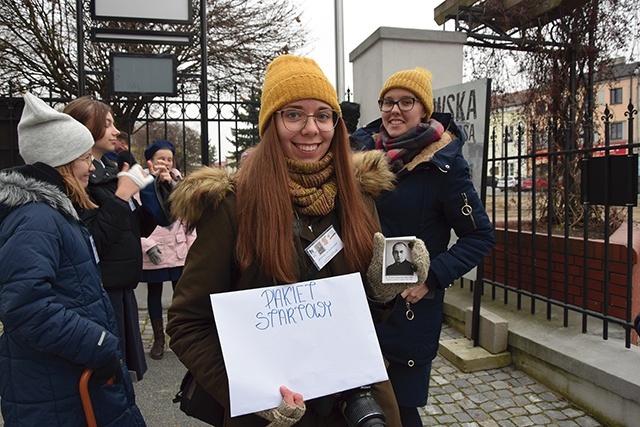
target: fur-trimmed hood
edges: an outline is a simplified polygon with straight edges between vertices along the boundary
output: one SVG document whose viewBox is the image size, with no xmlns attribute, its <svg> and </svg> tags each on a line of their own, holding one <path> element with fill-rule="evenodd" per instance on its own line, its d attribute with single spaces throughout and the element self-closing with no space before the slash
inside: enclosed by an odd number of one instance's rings
<svg viewBox="0 0 640 427">
<path fill-rule="evenodd" d="M 58 187 L 53 184 L 30 177 L 24 175 L 17 171 L 14 170 L 6 172 L 0 173 L 0 221 L 4 220 L 5 216 L 12 211 L 20 207 L 29 203 L 41 202 L 48 205 L 64 216 L 79 220 L 78 216 L 68 196 L 61 191 Z"/>
<path fill-rule="evenodd" d="M 169 199 L 173 216 L 182 219 L 188 228 L 193 228 L 207 206 L 212 204 L 215 206 L 229 194 L 235 191 L 236 173 L 229 175 L 225 170 L 208 167 L 202 167 L 188 175 L 173 191 Z M 355 152 L 352 160 L 357 180 L 361 187 L 362 193 L 369 197 L 376 198 L 384 191 L 391 191 L 394 187 L 394 175 L 390 170 L 386 155 L 381 151 Z"/>
</svg>

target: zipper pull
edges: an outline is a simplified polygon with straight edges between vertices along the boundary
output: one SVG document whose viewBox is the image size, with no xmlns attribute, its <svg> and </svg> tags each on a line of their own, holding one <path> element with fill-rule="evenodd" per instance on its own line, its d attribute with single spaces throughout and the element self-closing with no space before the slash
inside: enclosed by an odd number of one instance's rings
<svg viewBox="0 0 640 427">
<path fill-rule="evenodd" d="M 467 194 L 463 192 L 461 195 L 463 201 L 463 205 L 461 208 L 461 213 L 465 216 L 469 217 L 470 218 L 473 225 L 473 228 L 476 229 L 475 219 L 474 218 L 472 214 L 473 210 L 471 206 L 469 205 L 468 200 Z"/>
</svg>

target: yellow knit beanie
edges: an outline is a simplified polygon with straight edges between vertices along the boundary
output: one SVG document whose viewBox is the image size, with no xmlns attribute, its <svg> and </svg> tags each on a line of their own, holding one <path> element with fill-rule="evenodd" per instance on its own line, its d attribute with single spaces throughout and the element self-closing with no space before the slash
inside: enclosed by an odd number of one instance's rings
<svg viewBox="0 0 640 427">
<path fill-rule="evenodd" d="M 305 58 L 292 55 L 282 55 L 272 61 L 267 68 L 264 80 L 259 117 L 259 132 L 262 136 L 272 115 L 282 107 L 294 101 L 305 99 L 316 99 L 325 102 L 337 111 L 341 111 L 337 96 L 337 92 L 315 61 L 309 58 Z"/>
<path fill-rule="evenodd" d="M 431 80 L 432 76 L 430 72 L 423 68 L 417 67 L 410 70 L 405 70 L 397 72 L 387 79 L 379 95 L 379 99 L 382 99 L 387 92 L 392 89 L 397 88 L 405 89 L 413 93 L 423 104 L 426 111 L 426 119 L 430 118 L 434 109 L 433 96 L 431 84 Z"/>
</svg>

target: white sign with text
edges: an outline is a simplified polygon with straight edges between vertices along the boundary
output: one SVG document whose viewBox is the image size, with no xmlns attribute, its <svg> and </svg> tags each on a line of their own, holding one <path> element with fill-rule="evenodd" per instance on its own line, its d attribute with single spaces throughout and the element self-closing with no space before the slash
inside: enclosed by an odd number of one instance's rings
<svg viewBox="0 0 640 427">
<path fill-rule="evenodd" d="M 229 381 L 231 416 L 237 416 L 277 407 L 283 399 L 279 391 L 281 384 L 300 394 L 307 400 L 386 380 L 387 376 L 360 275 L 351 274 L 306 282 L 210 295 L 214 315 Z"/>
</svg>

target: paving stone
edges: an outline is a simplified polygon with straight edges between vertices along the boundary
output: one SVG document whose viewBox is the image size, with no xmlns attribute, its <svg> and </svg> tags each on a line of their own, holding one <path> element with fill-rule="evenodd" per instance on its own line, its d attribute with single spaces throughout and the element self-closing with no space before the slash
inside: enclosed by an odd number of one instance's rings
<svg viewBox="0 0 640 427">
<path fill-rule="evenodd" d="M 559 411 L 553 410 L 549 411 L 546 411 L 545 414 L 549 417 L 555 420 L 563 420 L 567 418 L 567 416 L 563 413 Z"/>
<path fill-rule="evenodd" d="M 499 410 L 490 413 L 491 417 L 497 420 L 498 421 L 503 420 L 507 420 L 510 418 L 510 414 L 507 411 L 503 410 Z"/>
<path fill-rule="evenodd" d="M 486 419 L 488 420 L 484 420 L 479 423 L 481 427 L 499 427 L 499 425 L 495 420 L 491 419 Z"/>
<path fill-rule="evenodd" d="M 517 407 L 508 408 L 507 411 L 513 416 L 519 417 L 524 416 L 528 414 L 525 408 L 519 407 L 515 406 Z"/>
<path fill-rule="evenodd" d="M 592 418 L 591 418 L 587 416 L 583 416 L 585 417 L 580 417 L 575 420 L 580 427 L 602 427 L 600 426 L 602 425 Z"/>
<path fill-rule="evenodd" d="M 562 411 L 569 418 L 573 419 L 581 417 L 585 415 L 585 413 L 581 410 L 574 408 L 569 407 Z"/>
<path fill-rule="evenodd" d="M 512 419 L 512 420 L 518 427 L 522 427 L 533 426 L 534 424 L 532 420 L 528 417 L 524 416 L 517 416 Z"/>
<path fill-rule="evenodd" d="M 444 404 L 440 406 L 443 410 L 445 414 L 449 414 L 453 415 L 456 414 L 463 413 L 462 409 L 459 405 L 455 404 Z"/>
<path fill-rule="evenodd" d="M 522 396 L 514 396 L 513 399 L 517 406 L 518 405 L 520 407 L 525 407 L 523 406 L 529 405 L 530 402 L 526 397 Z"/>
<path fill-rule="evenodd" d="M 548 391 L 543 393 L 542 392 L 541 396 L 543 399 L 550 402 L 554 402 L 558 401 L 558 397 L 554 394 Z"/>
<path fill-rule="evenodd" d="M 489 413 L 491 413 L 500 409 L 496 402 L 492 401 L 488 401 L 480 405 L 480 408 Z"/>
<path fill-rule="evenodd" d="M 510 385 L 504 380 L 497 380 L 492 383 L 491 384 L 492 387 L 497 390 L 510 388 Z"/>
<path fill-rule="evenodd" d="M 473 422 L 473 418 L 468 414 L 463 412 L 459 412 L 453 415 L 460 423 L 471 423 Z"/>
<path fill-rule="evenodd" d="M 457 422 L 454 416 L 447 414 L 443 414 L 445 415 L 436 416 L 436 418 L 440 424 L 441 423 L 447 425 Z"/>
<path fill-rule="evenodd" d="M 440 404 L 449 404 L 455 401 L 453 399 L 450 395 L 446 394 L 444 395 L 439 395 L 437 399 Z"/>
<path fill-rule="evenodd" d="M 512 392 L 517 395 L 520 395 L 531 392 L 531 391 L 530 387 L 526 386 L 520 386 L 512 389 Z"/>
<path fill-rule="evenodd" d="M 545 426 L 551 424 L 552 420 L 543 414 L 537 414 L 531 416 L 532 421 L 537 425 Z"/>
<path fill-rule="evenodd" d="M 559 422 L 557 423 L 558 427 L 579 427 L 579 424 L 572 420 L 565 420 L 561 421 L 557 421 Z"/>
<path fill-rule="evenodd" d="M 482 403 L 487 401 L 488 400 L 487 397 L 482 394 L 478 393 L 479 394 L 474 394 L 469 396 L 469 399 L 476 403 Z"/>
<path fill-rule="evenodd" d="M 467 411 L 473 420 L 477 421 L 481 421 L 485 420 L 490 419 L 490 417 L 487 413 L 482 410 L 478 409 L 471 409 Z"/>
<path fill-rule="evenodd" d="M 515 406 L 516 406 L 512 399 L 499 399 L 498 398 L 497 403 L 500 407 L 505 409 L 514 407 Z"/>
<path fill-rule="evenodd" d="M 507 389 L 503 390 L 498 390 L 494 393 L 500 398 L 506 398 L 513 399 L 513 397 L 515 397 L 512 391 L 513 390 Z"/>
</svg>

